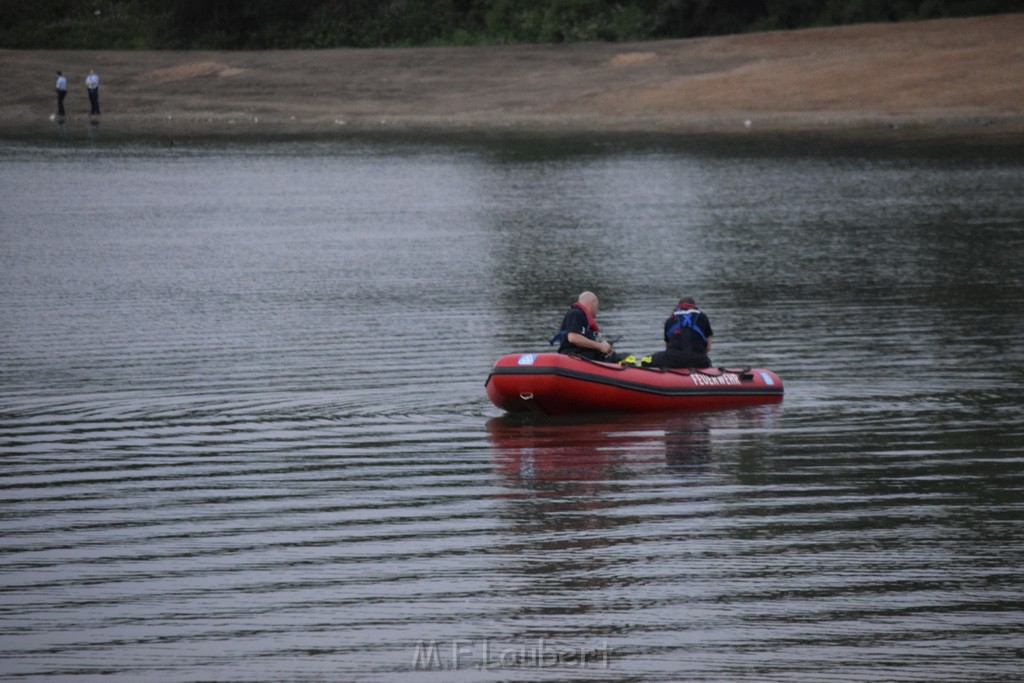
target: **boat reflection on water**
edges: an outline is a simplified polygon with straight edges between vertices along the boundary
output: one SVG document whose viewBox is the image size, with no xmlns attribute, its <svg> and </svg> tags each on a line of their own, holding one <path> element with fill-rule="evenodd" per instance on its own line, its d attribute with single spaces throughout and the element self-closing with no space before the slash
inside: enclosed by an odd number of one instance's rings
<svg viewBox="0 0 1024 683">
<path fill-rule="evenodd" d="M 723 491 L 734 488 L 738 455 L 735 444 L 770 437 L 781 408 L 779 404 L 719 412 L 663 415 L 554 418 L 528 414 L 506 415 L 487 422 L 500 489 L 495 516 L 505 524 L 496 549 L 510 594 L 504 622 L 513 625 L 513 641 L 551 635 L 587 647 L 604 647 L 616 653 L 615 629 L 604 628 L 602 619 L 629 606 L 659 612 L 664 591 L 648 588 L 669 579 L 675 586 L 692 556 L 701 558 L 710 552 L 708 537 Z"/>
<path fill-rule="evenodd" d="M 722 411 L 654 415 L 590 416 L 566 418 L 554 418 L 535 415 L 511 414 L 492 419 L 487 424 L 490 440 L 494 447 L 497 470 L 511 483 L 529 487 L 539 487 L 556 482 L 584 484 L 589 481 L 610 483 L 627 475 L 630 470 L 649 470 L 652 463 L 661 461 L 674 471 L 695 475 L 712 467 L 715 447 L 714 434 L 769 429 L 778 421 L 782 408 L 777 404 Z"/>
</svg>

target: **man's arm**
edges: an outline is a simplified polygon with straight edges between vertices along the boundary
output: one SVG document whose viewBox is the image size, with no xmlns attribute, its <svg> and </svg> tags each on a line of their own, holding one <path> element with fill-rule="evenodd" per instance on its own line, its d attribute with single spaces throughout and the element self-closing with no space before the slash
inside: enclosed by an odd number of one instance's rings
<svg viewBox="0 0 1024 683">
<path fill-rule="evenodd" d="M 581 334 L 570 331 L 567 335 L 567 341 L 575 346 L 582 348 L 586 348 L 600 351 L 603 355 L 611 351 L 612 347 L 608 342 L 591 340 Z"/>
</svg>

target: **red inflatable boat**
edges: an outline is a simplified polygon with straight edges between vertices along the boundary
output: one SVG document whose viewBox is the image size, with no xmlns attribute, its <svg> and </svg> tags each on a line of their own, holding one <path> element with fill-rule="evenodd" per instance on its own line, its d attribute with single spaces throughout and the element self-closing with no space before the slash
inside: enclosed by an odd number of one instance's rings
<svg viewBox="0 0 1024 683">
<path fill-rule="evenodd" d="M 726 408 L 780 402 L 783 397 L 783 382 L 775 373 L 765 369 L 735 369 L 721 368 L 665 370 L 633 367 L 587 360 L 557 353 L 507 354 L 495 363 L 485 385 L 488 396 L 496 406 L 510 412 L 537 412 L 553 415 L 563 415 L 576 413 L 682 411 Z"/>
</svg>

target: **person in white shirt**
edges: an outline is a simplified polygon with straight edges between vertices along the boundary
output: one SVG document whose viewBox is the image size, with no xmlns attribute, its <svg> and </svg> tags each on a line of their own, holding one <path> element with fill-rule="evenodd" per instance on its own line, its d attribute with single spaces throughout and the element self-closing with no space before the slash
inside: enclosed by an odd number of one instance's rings
<svg viewBox="0 0 1024 683">
<path fill-rule="evenodd" d="M 89 75 L 86 77 L 85 82 L 87 89 L 90 102 L 90 115 L 94 116 L 100 114 L 98 89 L 99 89 L 99 76 L 91 69 Z"/>
<path fill-rule="evenodd" d="M 55 87 L 57 96 L 58 110 L 58 116 L 63 117 L 65 116 L 64 100 L 67 94 L 67 82 L 61 71 L 59 70 L 56 72 L 57 76 Z"/>
</svg>

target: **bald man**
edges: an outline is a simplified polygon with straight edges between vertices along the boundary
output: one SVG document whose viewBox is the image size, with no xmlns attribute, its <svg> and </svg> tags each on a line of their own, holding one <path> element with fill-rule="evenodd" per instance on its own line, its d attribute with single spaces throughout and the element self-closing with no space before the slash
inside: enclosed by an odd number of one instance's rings
<svg viewBox="0 0 1024 683">
<path fill-rule="evenodd" d="M 563 320 L 562 328 L 553 341 L 560 339 L 561 343 L 557 352 L 588 359 L 614 362 L 615 356 L 611 344 L 599 338 L 600 327 L 595 319 L 599 309 L 599 299 L 593 292 L 584 291 L 572 305 Z"/>
</svg>

